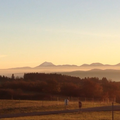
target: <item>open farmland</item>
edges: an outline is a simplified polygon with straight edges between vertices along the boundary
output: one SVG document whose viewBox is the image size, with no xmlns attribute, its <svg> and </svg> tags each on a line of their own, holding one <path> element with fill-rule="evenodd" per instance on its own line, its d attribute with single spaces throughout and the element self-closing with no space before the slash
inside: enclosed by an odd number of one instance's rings
<svg viewBox="0 0 120 120">
<path fill-rule="evenodd" d="M 64 101 L 41 101 L 23 100 L 0 100 L 0 115 L 12 114 L 16 114 L 20 113 L 22 116 L 22 113 L 33 113 L 53 111 L 58 111 L 65 110 Z M 84 120 L 86 119 L 91 120 L 97 119 L 96 120 L 102 116 L 104 117 L 100 119 L 102 119 L 105 118 L 106 115 L 106 119 L 107 120 L 107 115 L 109 119 L 110 115 L 111 117 L 111 111 L 104 111 L 103 109 L 101 113 L 101 111 L 97 112 L 93 111 L 94 112 L 85 112 L 84 109 L 87 108 L 93 108 L 105 106 L 111 106 L 111 102 L 97 102 L 93 101 L 89 102 L 87 101 L 83 101 L 82 103 L 83 105 L 82 110 L 83 108 L 83 112 L 80 112 L 80 114 L 78 114 L 79 112 L 72 111 L 74 112 L 72 113 L 68 113 L 53 115 L 48 115 L 47 119 L 43 114 L 41 117 L 37 116 L 37 114 L 30 117 L 30 120 L 42 120 L 46 119 L 46 120 L 50 119 L 54 119 L 53 120 L 58 116 L 61 120 L 68 119 L 76 119 L 80 117 Z M 68 111 L 78 109 L 78 101 L 69 101 L 69 104 L 67 108 Z M 29 119 L 29 117 L 27 114 L 28 117 L 18 117 L 13 119 L 16 120 L 20 119 L 20 120 L 24 119 L 25 120 Z M 120 116 L 118 115 L 119 111 L 115 112 L 116 115 L 114 116 Z M 7 118 L 4 120 L 11 120 L 14 118 Z M 115 103 L 115 105 L 119 105 L 117 104 Z M 36 117 L 33 117 L 34 116 Z M 95 119 L 92 119 L 93 118 Z"/>
<path fill-rule="evenodd" d="M 27 100 L 0 100 L 0 114 L 8 113 L 12 114 L 13 113 L 19 113 L 23 112 L 21 113 L 32 112 L 37 112 L 50 111 L 61 110 L 65 110 L 64 100 L 58 101 L 60 100 L 54 101 L 43 101 Z M 97 102 L 93 101 L 91 102 L 83 101 L 82 104 L 82 108 L 86 108 L 95 107 L 107 106 L 111 105 L 111 102 Z M 67 109 L 78 109 L 78 101 L 76 100 L 72 101 L 69 101 L 69 103 L 67 107 Z"/>
<path fill-rule="evenodd" d="M 59 114 L 55 115 L 57 114 L 53 115 L 49 115 L 45 116 L 47 115 L 39 116 L 21 117 L 17 118 L 19 117 L 11 118 L 4 118 L 1 120 L 57 120 L 55 119 L 64 120 L 112 120 L 112 117 L 111 112 L 84 112 L 80 113 L 76 112 L 74 113 Z M 117 112 L 114 112 L 114 119 L 116 120 L 120 120 L 120 113 L 119 111 L 115 111 Z"/>
</svg>

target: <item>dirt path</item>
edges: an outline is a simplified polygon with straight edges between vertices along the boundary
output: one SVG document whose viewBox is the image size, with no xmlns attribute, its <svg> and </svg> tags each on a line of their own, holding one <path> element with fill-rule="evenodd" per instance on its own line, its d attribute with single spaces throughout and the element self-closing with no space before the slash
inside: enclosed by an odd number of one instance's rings
<svg viewBox="0 0 120 120">
<path fill-rule="evenodd" d="M 72 110 L 66 110 L 56 111 L 52 111 L 38 112 L 24 113 L 11 114 L 1 115 L 0 118 L 6 118 L 19 117 L 28 116 L 32 116 L 47 115 L 53 114 L 68 113 L 79 112 L 79 109 L 76 109 Z M 81 109 L 82 112 L 88 112 L 103 111 L 112 111 L 112 106 L 103 106 L 105 107 L 100 107 L 86 108 Z M 120 105 L 116 105 L 118 106 L 114 106 L 113 109 L 115 111 L 120 111 Z"/>
</svg>

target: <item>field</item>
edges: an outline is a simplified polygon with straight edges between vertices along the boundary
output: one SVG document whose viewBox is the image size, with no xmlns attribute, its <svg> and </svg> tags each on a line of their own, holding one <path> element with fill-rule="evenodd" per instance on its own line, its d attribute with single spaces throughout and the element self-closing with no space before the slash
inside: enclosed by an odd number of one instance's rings
<svg viewBox="0 0 120 120">
<path fill-rule="evenodd" d="M 58 110 L 63 110 L 65 109 L 64 100 L 58 101 L 59 100 L 55 101 L 41 101 L 25 100 L 0 100 L 0 114 L 8 113 L 11 114 L 9 113 L 13 113 L 34 112 L 47 111 Z M 111 105 L 111 102 L 93 102 L 95 101 L 91 102 L 86 101 L 82 102 L 82 108 L 94 107 L 103 106 Z M 74 100 L 75 101 L 69 101 L 69 106 L 68 104 L 67 109 L 78 109 L 78 101 Z"/>
<path fill-rule="evenodd" d="M 84 113 L 70 113 L 64 114 L 50 115 L 37 116 L 27 117 L 8 118 L 4 118 L 1 120 L 58 120 L 56 119 L 61 120 L 112 120 L 111 112 L 88 112 Z M 114 115 L 114 120 L 120 120 L 120 112 L 115 112 Z"/>
<path fill-rule="evenodd" d="M 41 101 L 23 100 L 0 100 L 0 115 L 7 114 L 24 113 L 32 112 L 49 111 L 61 110 L 65 110 L 64 100 L 58 101 Z M 38 120 L 55 120 L 56 118 L 60 120 L 71 120 L 75 119 L 76 120 L 80 119 L 85 120 L 111 120 L 112 114 L 111 112 L 107 112 L 103 111 L 104 112 L 92 112 L 70 113 L 65 114 L 49 115 L 45 116 L 47 115 L 37 116 L 28 117 L 10 118 L 6 118 L 2 120 L 5 120 Z M 101 106 L 106 106 L 111 105 L 111 102 L 97 102 L 93 101 L 91 102 L 85 101 L 83 102 L 82 103 L 82 108 L 96 107 Z M 69 101 L 69 106 L 68 104 L 67 109 L 78 109 L 78 101 Z M 120 118 L 119 111 L 115 112 L 114 113 L 115 118 L 120 120 Z"/>
</svg>

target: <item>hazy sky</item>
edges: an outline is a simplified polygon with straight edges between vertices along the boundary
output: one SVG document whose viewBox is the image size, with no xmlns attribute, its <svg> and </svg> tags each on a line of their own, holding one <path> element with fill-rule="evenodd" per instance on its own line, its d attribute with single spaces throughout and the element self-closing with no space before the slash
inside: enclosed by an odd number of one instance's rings
<svg viewBox="0 0 120 120">
<path fill-rule="evenodd" d="M 100 62 L 104 64 L 115 64 L 120 63 L 120 53 L 119 55 L 120 49 L 120 0 L 0 0 L 0 68 L 5 68 L 27 66 L 34 67 L 40 64 L 45 61 L 51 62 L 57 65 L 60 64 L 73 64 L 80 65 L 86 63 L 91 64 L 89 63 Z"/>
</svg>

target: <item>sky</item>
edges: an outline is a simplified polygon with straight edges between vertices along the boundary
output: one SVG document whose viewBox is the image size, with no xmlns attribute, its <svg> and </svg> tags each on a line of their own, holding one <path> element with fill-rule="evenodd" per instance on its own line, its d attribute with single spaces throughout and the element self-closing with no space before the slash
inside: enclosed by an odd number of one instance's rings
<svg viewBox="0 0 120 120">
<path fill-rule="evenodd" d="M 115 64 L 120 63 L 120 54 L 119 56 L 120 48 L 120 9 L 119 4 L 120 6 L 120 0 L 0 0 L 0 69 L 18 67 L 28 66 L 33 67 L 37 66 L 45 61 L 54 63 L 55 65 L 70 64 L 78 65 L 87 64 L 98 62 L 105 64 L 110 64 L 114 65 Z"/>
</svg>

